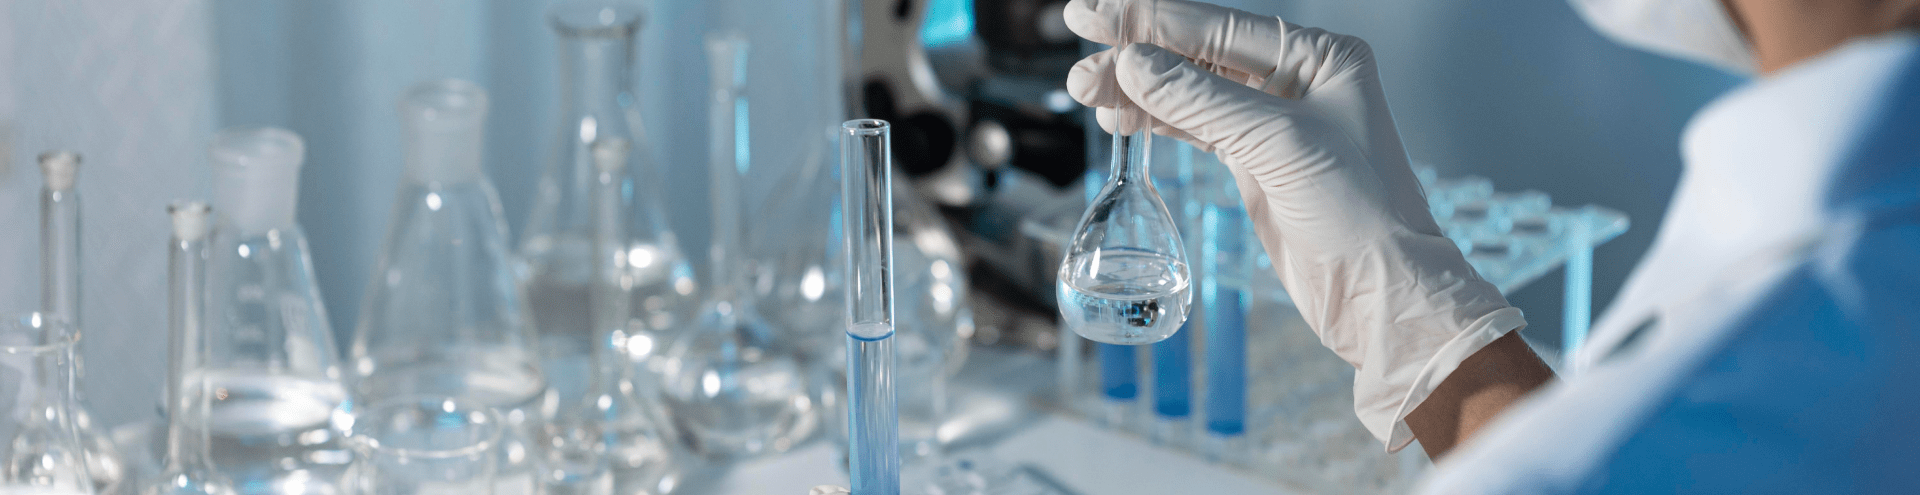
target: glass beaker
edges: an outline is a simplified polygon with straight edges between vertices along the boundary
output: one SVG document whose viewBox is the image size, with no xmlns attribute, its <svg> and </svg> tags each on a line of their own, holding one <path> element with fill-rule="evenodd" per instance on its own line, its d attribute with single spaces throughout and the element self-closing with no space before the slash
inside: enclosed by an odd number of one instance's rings
<svg viewBox="0 0 1920 495">
<path fill-rule="evenodd" d="M 720 35 L 708 38 L 713 86 L 710 117 L 710 146 L 713 234 L 711 270 L 713 282 L 700 314 L 669 347 L 662 362 L 663 394 L 677 431 L 693 451 L 707 457 L 724 459 L 785 451 L 812 435 L 819 421 L 793 336 L 781 333 L 759 314 L 745 273 L 741 181 L 749 164 L 744 133 L 748 106 L 743 91 L 747 61 L 745 41 L 736 36 Z"/>
<path fill-rule="evenodd" d="M 4 449 L 4 472 L 0 474 L 0 493 L 63 495 L 88 495 L 96 493 L 94 481 L 89 473 L 77 427 L 72 414 L 75 384 L 73 356 L 79 336 L 75 329 L 53 314 L 35 312 L 6 316 L 0 323 L 0 404 L 5 404 L 5 416 L 0 418 L 0 449 Z"/>
<path fill-rule="evenodd" d="M 358 416 L 350 432 L 351 443 L 359 455 L 351 474 L 358 493 L 369 495 L 489 495 L 494 493 L 495 452 L 505 426 L 492 409 L 457 398 L 433 396 L 401 396 L 368 405 Z"/>
<path fill-rule="evenodd" d="M 406 133 L 406 169 L 378 263 L 371 278 L 349 354 L 350 398 L 361 405 L 391 397 L 418 395 L 452 396 L 499 410 L 506 427 L 497 453 L 496 492 L 508 494 L 537 493 L 535 474 L 540 472 L 540 456 L 531 440 L 538 434 L 551 405 L 544 403 L 546 385 L 523 295 L 510 258 L 506 228 L 497 194 L 481 168 L 481 148 L 488 96 L 480 87 L 459 79 L 418 84 L 406 93 L 399 106 Z"/>
<path fill-rule="evenodd" d="M 41 311 L 51 317 L 63 319 L 76 330 L 82 327 L 81 284 L 80 202 L 76 186 L 81 157 L 71 151 L 51 151 L 38 156 L 45 183 L 41 193 L 41 232 L 42 290 Z M 103 430 L 96 428 L 86 407 L 84 389 L 81 385 L 84 375 L 83 359 L 77 342 L 73 353 L 75 398 L 71 412 L 96 490 L 103 493 L 114 493 L 126 475 L 126 464 L 119 451 Z"/>
<path fill-rule="evenodd" d="M 1177 225 L 1149 179 L 1150 134 L 1144 112 L 1124 112 L 1121 133 L 1113 136 L 1112 173 L 1079 222 L 1060 267 L 1056 287 L 1063 324 L 1082 336 L 1101 343 L 1130 345 L 1149 344 L 1166 339 L 1182 327 L 1191 303 L 1190 271 Z"/>
<path fill-rule="evenodd" d="M 231 128 L 216 135 L 210 147 L 214 196 L 220 213 L 210 255 L 206 359 L 203 367 L 191 371 L 214 391 L 208 414 L 213 462 L 243 490 L 330 492 L 350 456 L 331 427 L 347 397 L 344 373 L 317 283 L 304 233 L 295 220 L 299 176 L 305 149 L 300 137 L 282 128 Z"/>
<path fill-rule="evenodd" d="M 172 203 L 168 209 L 171 218 L 172 236 L 169 242 L 169 353 L 166 389 L 167 446 L 164 471 L 141 488 L 141 495 L 229 495 L 235 493 L 231 481 L 217 470 L 210 457 L 208 409 L 211 392 L 202 375 L 189 373 L 203 365 L 208 348 L 205 331 L 206 266 L 212 211 L 207 204 L 195 200 Z"/>
<path fill-rule="evenodd" d="M 692 314 L 695 288 L 692 268 L 663 214 L 661 170 L 644 140 L 631 87 L 635 64 L 635 40 L 643 18 L 638 8 L 591 3 L 559 5 L 549 12 L 549 24 L 560 40 L 562 126 L 538 187 L 535 202 L 519 251 L 529 268 L 528 297 L 553 386 L 576 397 L 585 377 L 584 358 L 594 340 L 586 301 L 591 281 L 592 204 L 590 196 L 598 175 L 591 150 L 595 143 L 607 139 L 628 140 L 630 148 L 614 179 L 620 188 L 618 215 L 625 232 L 620 242 L 625 250 L 635 324 L 640 336 L 657 343 Z M 552 368 L 574 362 L 574 371 Z M 652 346 L 636 346 L 635 353 L 653 350 Z"/>
</svg>

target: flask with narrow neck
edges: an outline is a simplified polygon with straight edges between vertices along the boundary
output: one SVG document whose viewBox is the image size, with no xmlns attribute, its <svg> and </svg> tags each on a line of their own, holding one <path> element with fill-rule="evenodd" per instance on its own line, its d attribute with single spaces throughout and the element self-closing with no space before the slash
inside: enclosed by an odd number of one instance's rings
<svg viewBox="0 0 1920 495">
<path fill-rule="evenodd" d="M 78 335 L 76 329 L 54 314 L 36 312 L 8 316 L 0 322 L 0 378 L 7 386 L 0 413 L 0 442 L 5 442 L 4 472 L 0 472 L 0 493 L 63 495 L 90 495 L 96 492 L 85 461 L 80 437 L 72 415 L 74 380 L 73 354 Z"/>
<path fill-rule="evenodd" d="M 80 156 L 70 151 L 53 151 L 40 155 L 39 160 L 45 181 L 41 196 L 42 313 L 49 317 L 64 319 L 77 335 L 83 324 L 81 316 L 81 279 L 80 208 L 76 185 Z M 71 410 L 74 426 L 78 430 L 95 490 L 111 493 L 125 477 L 125 463 L 118 449 L 102 429 L 97 429 L 87 408 L 81 381 L 84 370 L 78 340 L 73 351 L 75 397 Z"/>
<path fill-rule="evenodd" d="M 1186 254 L 1175 221 L 1154 188 L 1148 172 L 1151 136 L 1144 111 L 1123 112 L 1120 132 L 1113 137 L 1112 170 L 1107 182 L 1091 202 L 1070 240 L 1058 273 L 1057 292 L 1063 325 L 1096 342 L 1131 345 L 1148 344 L 1166 339 L 1182 327 L 1191 303 L 1190 276 Z"/>
<path fill-rule="evenodd" d="M 742 198 L 740 183 L 748 165 L 744 139 L 738 130 L 745 127 L 748 106 L 745 97 L 746 42 L 738 36 L 718 35 L 708 40 L 713 86 L 710 116 L 710 180 L 712 192 L 712 285 L 700 314 L 682 335 L 677 336 L 663 357 L 663 391 L 677 431 L 692 450 L 710 458 L 733 458 L 785 451 L 813 434 L 818 422 L 796 346 L 759 314 L 744 272 Z"/>
<path fill-rule="evenodd" d="M 188 371 L 217 391 L 208 410 L 213 461 L 241 487 L 273 487 L 273 491 L 319 489 L 345 469 L 348 451 L 331 428 L 346 398 L 345 374 L 317 284 L 304 233 L 295 220 L 299 176 L 305 149 L 300 137 L 282 128 L 230 128 L 216 135 L 209 151 L 213 167 L 214 197 L 221 212 L 211 245 L 206 335 L 208 351 L 202 368 Z"/>
<path fill-rule="evenodd" d="M 535 493 L 541 461 L 532 442 L 544 422 L 546 381 L 538 363 L 538 348 L 509 253 L 507 231 L 497 194 L 480 167 L 487 94 L 475 84 L 457 79 L 418 84 L 404 95 L 399 105 L 406 136 L 406 167 L 377 266 L 371 278 L 349 354 L 350 396 L 355 403 L 366 404 L 385 398 L 412 395 L 449 396 L 499 409 L 507 426 L 500 445 L 495 491 L 501 494 Z"/>
<path fill-rule="evenodd" d="M 670 493 L 679 482 L 680 472 L 672 457 L 673 452 L 654 416 L 650 415 L 633 373 L 631 345 L 652 345 L 646 329 L 633 321 L 633 293 L 638 282 L 628 268 L 632 260 L 626 234 L 624 187 L 620 179 L 632 148 L 624 138 L 613 137 L 598 139 L 592 150 L 596 173 L 591 190 L 590 287 L 585 297 L 592 338 L 584 394 L 563 398 L 547 438 L 553 473 L 546 481 L 549 494 L 598 493 L 635 494 Z"/>
<path fill-rule="evenodd" d="M 549 12 L 549 24 L 560 41 L 561 124 L 552 153 L 540 182 L 519 253 L 529 267 L 528 295 L 550 380 L 565 396 L 578 396 L 586 371 L 584 364 L 594 338 L 586 302 L 592 275 L 589 245 L 593 234 L 593 190 L 598 174 L 591 149 L 598 142 L 610 139 L 626 140 L 630 148 L 613 178 L 619 188 L 617 220 L 625 230 L 618 242 L 626 252 L 632 313 L 636 334 L 635 359 L 650 359 L 656 344 L 691 315 L 697 301 L 692 269 L 663 213 L 661 171 L 644 141 L 631 84 L 635 66 L 636 38 L 642 23 L 642 12 L 632 7 L 590 3 L 560 5 Z M 558 365 L 575 364 L 574 369 L 558 369 Z"/>
<path fill-rule="evenodd" d="M 210 456 L 208 408 L 211 391 L 201 376 L 189 372 L 203 365 L 207 349 L 204 331 L 207 247 L 212 220 L 211 208 L 203 202 L 185 201 L 169 205 L 173 236 L 169 243 L 170 285 L 169 356 L 166 389 L 167 435 L 164 471 L 142 488 L 142 495 L 231 495 L 235 492 L 230 480 L 217 471 Z"/>
</svg>

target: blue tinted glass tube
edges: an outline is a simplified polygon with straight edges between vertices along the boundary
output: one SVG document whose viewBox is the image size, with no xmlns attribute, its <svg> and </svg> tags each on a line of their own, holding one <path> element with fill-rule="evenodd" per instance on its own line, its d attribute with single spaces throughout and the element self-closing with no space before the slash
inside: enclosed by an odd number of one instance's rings
<svg viewBox="0 0 1920 495">
<path fill-rule="evenodd" d="M 898 495 L 900 462 L 898 413 L 893 378 L 894 352 L 894 314 L 892 267 L 892 204 L 890 184 L 889 124 L 883 120 L 864 119 L 845 122 L 842 130 L 843 228 L 847 266 L 849 433 L 849 467 L 854 495 Z"/>
<path fill-rule="evenodd" d="M 1191 411 L 1191 352 L 1188 335 L 1194 320 L 1190 318 L 1183 326 L 1182 330 L 1167 339 L 1152 345 L 1154 411 L 1162 420 L 1176 420 L 1188 418 Z"/>
<path fill-rule="evenodd" d="M 1136 399 L 1138 394 L 1137 369 L 1135 354 L 1136 346 L 1132 346 L 1096 343 L 1100 361 L 1102 390 L 1104 397 L 1111 401 L 1130 402 Z"/>
<path fill-rule="evenodd" d="M 1205 319 L 1208 323 L 1205 346 L 1207 399 L 1205 404 L 1206 430 L 1215 436 L 1236 437 L 1245 433 L 1247 379 L 1245 326 L 1246 306 L 1245 284 L 1231 285 L 1224 282 L 1229 274 L 1238 280 L 1245 280 L 1252 268 L 1245 263 L 1247 218 L 1243 206 L 1236 204 L 1209 203 L 1202 215 L 1202 235 L 1207 246 L 1202 252 L 1201 300 Z"/>
</svg>

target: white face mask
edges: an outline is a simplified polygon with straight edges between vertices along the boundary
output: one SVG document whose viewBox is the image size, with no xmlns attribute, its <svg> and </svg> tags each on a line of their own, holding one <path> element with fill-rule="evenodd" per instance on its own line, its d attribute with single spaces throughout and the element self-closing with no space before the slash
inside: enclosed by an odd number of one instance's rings
<svg viewBox="0 0 1920 495">
<path fill-rule="evenodd" d="M 1756 71 L 1755 57 L 1720 0 L 1568 0 L 1573 6 L 1594 28 L 1617 42 L 1657 53 L 1706 64 L 1743 74 Z"/>
</svg>

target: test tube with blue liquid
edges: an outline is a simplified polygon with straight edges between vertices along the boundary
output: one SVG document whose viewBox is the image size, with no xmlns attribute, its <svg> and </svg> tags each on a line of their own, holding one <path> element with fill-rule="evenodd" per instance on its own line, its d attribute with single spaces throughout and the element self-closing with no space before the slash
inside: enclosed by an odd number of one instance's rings
<svg viewBox="0 0 1920 495">
<path fill-rule="evenodd" d="M 894 354 L 894 313 L 892 267 L 892 204 L 890 184 L 890 126 L 883 120 L 863 119 L 845 122 L 841 135 L 843 194 L 843 229 L 847 260 L 847 342 L 849 410 L 849 465 L 852 493 L 859 495 L 898 495 L 901 491 L 898 411 L 893 380 Z"/>
<path fill-rule="evenodd" d="M 1183 444 L 1191 437 L 1193 391 L 1191 333 L 1202 324 L 1203 319 L 1190 316 L 1178 332 L 1164 340 L 1153 344 L 1150 351 L 1152 359 L 1152 400 L 1153 421 L 1150 431 L 1151 439 L 1157 443 L 1176 446 Z M 1166 165 L 1152 169 L 1152 180 L 1164 199 L 1173 218 L 1184 227 L 1193 225 L 1201 206 L 1196 202 L 1193 159 L 1197 151 L 1191 146 L 1163 136 L 1152 136 L 1155 151 L 1166 150 L 1153 157 L 1158 161 L 1164 160 Z M 1184 237 L 1188 250 L 1199 248 L 1194 237 Z M 1196 280 L 1205 273 L 1196 273 Z"/>
<path fill-rule="evenodd" d="M 1244 458 L 1238 453 L 1245 448 L 1247 404 L 1246 338 L 1245 329 L 1249 279 L 1257 268 L 1249 260 L 1249 220 L 1235 184 L 1220 166 L 1207 169 L 1219 180 L 1210 180 L 1195 188 L 1200 206 L 1201 256 L 1199 261 L 1202 274 L 1199 283 L 1202 319 L 1207 322 L 1205 337 L 1206 374 L 1204 380 L 1207 393 L 1204 407 L 1205 433 L 1200 448 L 1206 456 L 1218 462 Z"/>
</svg>

